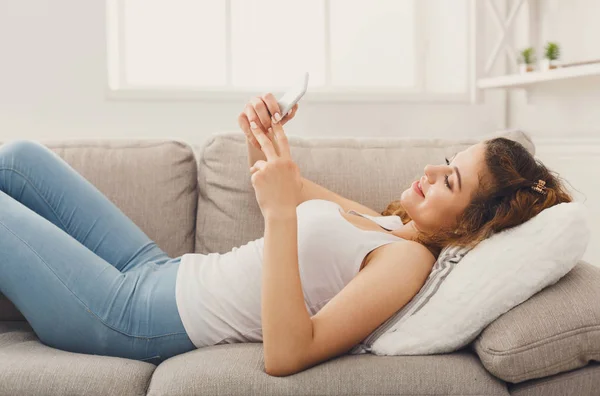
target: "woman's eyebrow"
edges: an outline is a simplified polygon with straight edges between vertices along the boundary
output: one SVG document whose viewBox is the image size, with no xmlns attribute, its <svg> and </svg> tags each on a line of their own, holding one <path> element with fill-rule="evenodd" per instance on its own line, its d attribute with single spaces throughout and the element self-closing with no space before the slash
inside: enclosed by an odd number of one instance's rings
<svg viewBox="0 0 600 396">
<path fill-rule="evenodd" d="M 461 175 L 457 167 L 455 166 L 453 166 L 454 169 L 457 175 L 458 180 L 458 184 L 459 190 L 462 190 Z"/>
</svg>

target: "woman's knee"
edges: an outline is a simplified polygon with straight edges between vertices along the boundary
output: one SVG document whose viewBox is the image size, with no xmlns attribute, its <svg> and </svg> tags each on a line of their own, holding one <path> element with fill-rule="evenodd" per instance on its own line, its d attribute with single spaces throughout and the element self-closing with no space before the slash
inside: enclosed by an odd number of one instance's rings
<svg viewBox="0 0 600 396">
<path fill-rule="evenodd" d="M 0 159 L 2 162 L 2 168 L 12 163 L 8 161 L 18 158 L 26 158 L 39 157 L 40 154 L 47 153 L 49 149 L 38 141 L 27 139 L 17 139 L 4 143 L 0 148 Z"/>
<path fill-rule="evenodd" d="M 10 181 L 14 174 L 18 174 L 21 176 L 28 174 L 32 164 L 36 163 L 41 165 L 42 169 L 48 167 L 51 161 L 46 161 L 53 152 L 48 148 L 42 144 L 34 140 L 22 139 L 15 139 L 7 142 L 0 146 L 0 191 L 7 191 L 6 189 L 11 184 Z"/>
</svg>

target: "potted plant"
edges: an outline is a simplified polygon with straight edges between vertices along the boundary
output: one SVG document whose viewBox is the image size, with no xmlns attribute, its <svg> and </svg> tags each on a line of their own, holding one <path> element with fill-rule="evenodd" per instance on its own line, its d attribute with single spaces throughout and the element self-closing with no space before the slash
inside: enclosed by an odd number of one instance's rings
<svg viewBox="0 0 600 396">
<path fill-rule="evenodd" d="M 533 65 L 535 60 L 534 51 L 534 47 L 529 47 L 524 49 L 520 53 L 520 62 L 519 69 L 520 73 L 524 73 L 533 71 Z"/>
<path fill-rule="evenodd" d="M 554 42 L 548 42 L 544 49 L 544 58 L 540 62 L 540 70 L 545 71 L 557 68 L 556 62 L 560 56 L 560 48 L 558 44 Z"/>
</svg>

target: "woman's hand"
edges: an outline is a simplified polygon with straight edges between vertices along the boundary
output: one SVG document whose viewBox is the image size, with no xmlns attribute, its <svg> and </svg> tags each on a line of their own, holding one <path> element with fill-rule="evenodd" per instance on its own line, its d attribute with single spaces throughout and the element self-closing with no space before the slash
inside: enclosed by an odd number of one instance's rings
<svg viewBox="0 0 600 396">
<path fill-rule="evenodd" d="M 301 199 L 302 182 L 298 166 L 292 159 L 288 141 L 280 122 L 272 122 L 272 134 L 280 149 L 280 154 L 276 152 L 273 142 L 259 129 L 253 130 L 253 135 L 259 144 L 268 161 L 259 160 L 250 169 L 252 173 L 251 180 L 255 190 L 256 198 L 265 219 L 275 216 L 286 216 L 291 213 L 296 214 L 296 209 Z"/>
<path fill-rule="evenodd" d="M 254 145 L 257 149 L 261 149 L 260 145 L 253 134 L 253 130 L 257 129 L 266 135 L 272 123 L 271 118 L 280 113 L 280 109 L 276 99 L 270 92 L 266 94 L 252 98 L 238 117 L 238 124 L 245 134 L 249 142 Z M 295 104 L 288 114 L 281 119 L 281 125 L 284 125 L 295 116 L 299 104 Z M 268 136 L 272 140 L 274 136 Z"/>
</svg>

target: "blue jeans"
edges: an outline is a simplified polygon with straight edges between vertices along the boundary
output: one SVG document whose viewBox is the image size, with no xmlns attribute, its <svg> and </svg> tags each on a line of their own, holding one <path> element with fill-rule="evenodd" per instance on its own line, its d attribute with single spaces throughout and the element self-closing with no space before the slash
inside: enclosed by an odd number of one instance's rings
<svg viewBox="0 0 600 396">
<path fill-rule="evenodd" d="M 195 349 L 182 324 L 175 301 L 175 281 L 181 257 L 171 258 L 102 193 L 54 152 L 36 141 L 19 139 L 0 145 L 0 291 L 19 309 L 43 344 L 62 350 L 79 353 L 121 357 L 158 364 L 170 357 Z"/>
</svg>

